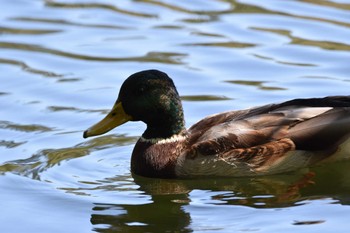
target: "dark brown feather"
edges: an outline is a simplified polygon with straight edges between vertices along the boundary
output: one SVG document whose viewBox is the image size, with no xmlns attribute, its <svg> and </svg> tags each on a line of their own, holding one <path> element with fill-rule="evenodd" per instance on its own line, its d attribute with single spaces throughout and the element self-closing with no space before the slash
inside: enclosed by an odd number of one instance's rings
<svg viewBox="0 0 350 233">
<path fill-rule="evenodd" d="M 226 161 L 239 162 L 244 162 L 248 164 L 252 168 L 257 168 L 268 164 L 272 165 L 275 161 L 284 155 L 288 152 L 294 150 L 295 146 L 293 142 L 289 138 L 285 138 L 277 141 L 274 141 L 248 148 L 240 149 L 233 149 L 222 154 L 218 156 Z"/>
<path fill-rule="evenodd" d="M 337 96 L 333 97 L 306 99 L 297 99 L 278 104 L 267 105 L 246 110 L 228 112 L 211 116 L 204 119 L 192 126 L 189 130 L 190 135 L 196 136 L 189 139 L 192 145 L 191 151 L 195 150 L 199 153 L 205 155 L 211 155 L 215 153 L 221 153 L 233 148 L 247 148 L 257 146 L 267 142 L 284 138 L 290 138 L 296 145 L 296 149 L 305 150 L 323 150 L 335 145 L 350 132 L 350 109 L 343 106 L 350 107 L 350 96 Z M 323 113 L 309 116 L 301 111 L 310 107 L 328 107 L 332 109 Z"/>
</svg>

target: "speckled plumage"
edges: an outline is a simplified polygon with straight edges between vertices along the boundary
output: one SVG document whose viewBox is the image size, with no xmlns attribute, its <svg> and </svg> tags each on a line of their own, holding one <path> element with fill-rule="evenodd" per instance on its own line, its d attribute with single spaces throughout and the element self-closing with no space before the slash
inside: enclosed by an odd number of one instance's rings
<svg viewBox="0 0 350 233">
<path fill-rule="evenodd" d="M 207 117 L 193 125 L 188 130 L 184 128 L 184 122 L 181 102 L 174 85 L 170 78 L 165 73 L 155 70 L 141 71 L 129 77 L 121 89 L 116 105 L 123 107 L 128 120 L 143 120 L 147 125 L 146 131 L 136 144 L 132 154 L 131 165 L 132 172 L 142 176 L 166 178 L 205 176 L 249 176 L 271 174 L 295 170 L 299 168 L 306 167 L 336 156 L 350 157 L 349 147 L 350 123 L 350 96 L 337 96 L 321 98 L 303 99 L 297 99 L 277 104 L 272 104 L 245 110 L 225 112 Z M 84 136 L 91 136 L 110 131 L 110 126 L 103 130 L 98 130 L 98 124 L 85 132 Z"/>
</svg>

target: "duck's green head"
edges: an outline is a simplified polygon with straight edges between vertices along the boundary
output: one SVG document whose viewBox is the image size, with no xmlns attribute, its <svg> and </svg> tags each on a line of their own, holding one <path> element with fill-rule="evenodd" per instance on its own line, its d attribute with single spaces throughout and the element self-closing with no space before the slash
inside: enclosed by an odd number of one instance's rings
<svg viewBox="0 0 350 233">
<path fill-rule="evenodd" d="M 121 86 L 118 98 L 113 108 L 105 118 L 84 132 L 84 138 L 103 134 L 120 125 L 128 121 L 143 121 L 148 125 L 143 137 L 147 138 L 167 138 L 178 133 L 184 129 L 184 119 L 182 106 L 180 98 L 172 79 L 165 73 L 157 70 L 146 70 L 134 74 L 127 78 Z"/>
</svg>

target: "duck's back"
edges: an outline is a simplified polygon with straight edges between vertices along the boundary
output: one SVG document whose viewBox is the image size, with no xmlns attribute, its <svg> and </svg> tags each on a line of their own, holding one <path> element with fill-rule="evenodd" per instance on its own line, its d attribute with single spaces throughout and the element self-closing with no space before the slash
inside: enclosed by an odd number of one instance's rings
<svg viewBox="0 0 350 233">
<path fill-rule="evenodd" d="M 198 122 L 189 129 L 189 150 L 180 157 L 178 165 L 177 173 L 182 175 L 186 174 L 195 175 L 220 175 L 224 176 L 231 175 L 236 176 L 276 173 L 310 165 L 336 154 L 346 144 L 350 134 L 350 96 L 336 96 L 323 98 L 305 99 L 297 99 L 278 104 L 267 105 L 246 110 L 227 112 L 210 116 Z"/>
</svg>

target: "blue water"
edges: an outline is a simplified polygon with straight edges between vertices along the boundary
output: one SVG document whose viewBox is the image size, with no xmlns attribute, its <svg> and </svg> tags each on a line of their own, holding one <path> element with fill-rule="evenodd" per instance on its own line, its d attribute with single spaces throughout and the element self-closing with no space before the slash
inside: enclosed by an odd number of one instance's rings
<svg viewBox="0 0 350 233">
<path fill-rule="evenodd" d="M 71 1 L 31 0 L 2 0 L 0 18 L 0 206 L 1 232 L 207 232 L 346 232 L 350 226 L 348 222 L 350 198 L 350 162 L 336 163 L 275 176 L 253 178 L 182 180 L 164 180 L 135 177 L 130 173 L 130 155 L 136 140 L 146 127 L 141 123 L 127 123 L 107 135 L 86 140 L 82 138 L 82 132 L 105 115 L 115 101 L 120 86 L 126 77 L 138 71 L 153 68 L 167 72 L 173 79 L 183 100 L 187 127 L 209 114 L 301 97 L 317 97 L 329 95 L 348 95 L 350 88 L 350 1 L 300 1 L 266 0 L 228 1 L 210 0 L 206 1 L 128 0 L 79 0 Z"/>
</svg>

